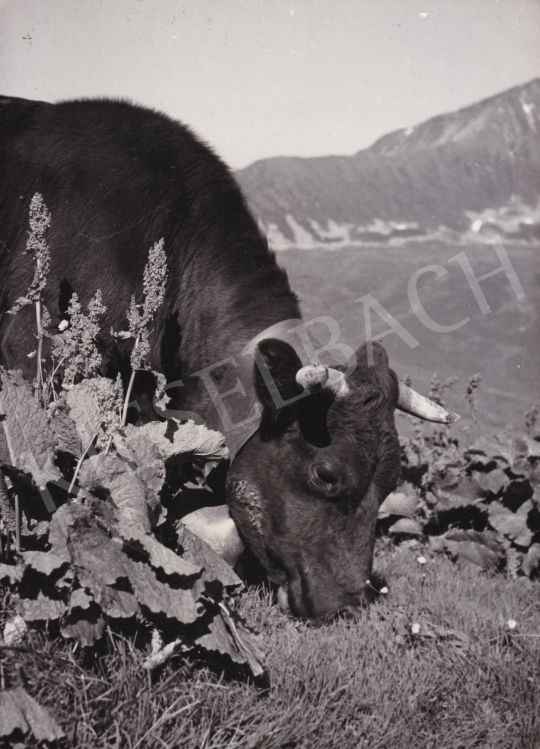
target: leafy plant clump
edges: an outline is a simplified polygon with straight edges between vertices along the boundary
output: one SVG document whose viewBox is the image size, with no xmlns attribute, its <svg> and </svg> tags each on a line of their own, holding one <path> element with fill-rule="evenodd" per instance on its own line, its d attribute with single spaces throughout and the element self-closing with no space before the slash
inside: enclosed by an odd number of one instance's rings
<svg viewBox="0 0 540 749">
<path fill-rule="evenodd" d="M 235 663 L 250 663 L 254 672 L 261 673 L 257 641 L 236 618 L 227 602 L 228 594 L 242 587 L 239 579 L 227 564 L 179 522 L 167 528 L 160 496 L 168 469 L 180 460 L 220 460 L 228 454 L 221 435 L 202 426 L 171 420 L 114 429 L 112 451 L 94 451 L 83 462 L 78 475 L 77 500 L 62 505 L 47 523 L 36 524 L 31 517 L 36 492 L 29 492 L 29 477 L 51 503 L 50 482 L 69 487 L 53 460 L 59 451 L 80 458 L 86 444 L 108 428 L 106 413 L 100 416 L 99 393 L 116 385 L 105 378 L 84 381 L 69 389 L 63 408 L 48 416 L 20 374 L 3 371 L 0 403 L 11 463 L 3 466 L 15 490 L 26 499 L 22 545 L 17 565 L 1 565 L 0 574 L 16 594 L 16 607 L 27 623 L 57 622 L 63 635 L 77 639 L 83 646 L 90 646 L 103 635 L 106 621 L 138 619 L 159 632 L 158 642 L 184 649 L 199 647 L 227 653 Z M 173 531 L 168 546 L 158 541 L 151 529 L 156 528 L 165 537 Z M 159 663 L 158 648 L 150 665 Z"/>
<path fill-rule="evenodd" d="M 0 414 L 4 423 L 0 431 L 0 506 L 2 521 L 2 559 L 0 578 L 7 585 L 19 616 L 30 626 L 47 626 L 89 648 L 111 628 L 121 631 L 142 627 L 150 653 L 144 665 L 152 670 L 177 651 L 216 654 L 258 675 L 263 674 L 261 641 L 235 613 L 232 597 L 243 585 L 232 569 L 208 546 L 177 520 L 178 511 L 169 518 L 161 496 L 176 496 L 187 478 L 204 484 L 206 474 L 229 454 L 222 435 L 192 422 L 153 422 L 140 426 L 124 425 L 130 390 L 124 395 L 121 381 L 97 376 L 101 362 L 96 345 L 100 316 L 105 310 L 99 290 L 84 313 L 75 293 L 68 308 L 69 323 L 61 323 L 57 333 L 44 332 L 52 341 L 52 364 L 37 388 L 32 388 L 21 373 L 0 368 Z M 153 246 L 144 276 L 145 304 L 137 305 L 133 297 L 128 315 L 131 330 L 122 337 L 134 337 L 132 385 L 136 370 L 148 367 L 150 324 L 163 299 L 167 274 L 163 240 Z M 34 233 L 43 255 L 50 214 L 38 195 Z M 38 305 L 47 278 L 46 266 L 42 262 L 27 298 Z M 27 303 L 25 297 L 12 312 Z"/>
<path fill-rule="evenodd" d="M 508 431 L 492 437 L 480 436 L 467 446 L 460 446 L 448 427 L 437 428 L 427 436 L 418 420 L 413 420 L 413 437 L 401 437 L 402 453 L 402 485 L 382 503 L 379 513 L 379 528 L 397 539 L 407 536 L 427 539 L 432 550 L 449 554 L 462 565 L 472 564 L 489 571 L 504 569 L 513 577 L 521 573 L 529 577 L 538 576 L 540 568 L 540 440 L 535 431 L 535 413 L 528 414 L 528 435 L 517 435 Z M 474 395 L 481 378 L 476 374 L 468 384 L 466 395 L 474 426 L 476 411 Z M 432 397 L 438 398 L 432 387 Z"/>
</svg>

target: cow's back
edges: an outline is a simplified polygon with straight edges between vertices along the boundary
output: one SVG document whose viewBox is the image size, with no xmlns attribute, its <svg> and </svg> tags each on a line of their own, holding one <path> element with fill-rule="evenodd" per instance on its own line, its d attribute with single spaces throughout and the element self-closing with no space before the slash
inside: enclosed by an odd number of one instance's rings
<svg viewBox="0 0 540 749">
<path fill-rule="evenodd" d="M 121 101 L 99 100 L 50 104 L 5 98 L 0 109 L 1 148 L 0 247 L 1 259 L 0 302 L 0 358 L 7 366 L 20 366 L 30 375 L 33 368 L 26 355 L 34 346 L 33 310 L 25 308 L 14 317 L 4 314 L 27 290 L 33 276 L 32 258 L 23 254 L 28 230 L 28 209 L 32 196 L 39 191 L 53 219 L 46 238 L 51 250 L 51 275 L 43 296 L 55 325 L 63 318 L 73 290 L 85 305 L 99 287 L 108 310 L 101 325 L 104 331 L 125 329 L 125 315 L 132 293 L 142 302 L 142 278 L 150 247 L 163 237 L 170 271 L 166 299 L 154 323 L 152 361 L 170 379 L 180 375 L 182 361 L 191 371 L 218 361 L 268 325 L 299 314 L 296 300 L 248 209 L 231 173 L 218 157 L 186 127 L 158 113 Z M 102 342 L 105 363 L 115 369 L 124 352 L 106 333 Z"/>
</svg>

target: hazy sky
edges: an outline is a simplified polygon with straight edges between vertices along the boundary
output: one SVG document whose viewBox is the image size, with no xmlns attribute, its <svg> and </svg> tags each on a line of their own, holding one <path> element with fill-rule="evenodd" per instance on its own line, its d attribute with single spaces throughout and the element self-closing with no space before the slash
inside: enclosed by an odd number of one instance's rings
<svg viewBox="0 0 540 749">
<path fill-rule="evenodd" d="M 82 96 L 120 96 L 158 108 L 192 126 L 233 167 L 244 166 L 257 159 L 277 155 L 303 156 L 354 153 L 387 132 L 466 105 L 540 75 L 540 0 L 218 0 L 0 0 L 0 93 L 49 101 Z"/>
</svg>

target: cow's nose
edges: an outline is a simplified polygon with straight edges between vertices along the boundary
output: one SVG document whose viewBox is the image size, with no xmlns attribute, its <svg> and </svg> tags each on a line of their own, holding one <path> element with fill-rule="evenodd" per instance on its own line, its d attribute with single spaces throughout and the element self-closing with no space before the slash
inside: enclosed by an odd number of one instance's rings
<svg viewBox="0 0 540 749">
<path fill-rule="evenodd" d="M 278 605 L 283 613 L 298 617 L 311 624 L 318 625 L 331 622 L 336 617 L 351 619 L 356 615 L 359 609 L 368 605 L 372 601 L 373 593 L 368 585 L 355 587 L 351 590 L 328 596 L 328 591 L 319 591 L 319 597 L 315 596 L 306 603 L 302 597 L 302 585 L 300 577 L 293 577 L 288 581 L 281 584 L 278 589 L 277 595 Z"/>
<path fill-rule="evenodd" d="M 361 609 L 367 606 L 372 600 L 372 591 L 367 587 L 354 592 L 345 594 L 343 604 L 339 607 L 335 613 L 336 616 L 346 619 L 351 619 L 355 617 Z"/>
</svg>

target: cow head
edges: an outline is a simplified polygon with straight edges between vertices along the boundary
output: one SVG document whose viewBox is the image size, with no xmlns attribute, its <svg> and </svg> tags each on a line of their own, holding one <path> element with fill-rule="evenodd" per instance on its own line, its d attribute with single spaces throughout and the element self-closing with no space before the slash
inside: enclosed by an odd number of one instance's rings
<svg viewBox="0 0 540 749">
<path fill-rule="evenodd" d="M 260 428 L 237 455 L 228 476 L 228 504 L 239 530 L 267 570 L 270 580 L 281 587 L 280 600 L 295 615 L 320 621 L 337 611 L 350 609 L 368 600 L 376 521 L 379 504 L 396 485 L 400 462 L 400 447 L 394 421 L 394 412 L 398 398 L 398 383 L 381 346 L 376 349 L 376 364 L 370 368 L 360 363 L 350 377 L 339 379 L 339 370 L 332 370 L 328 382 L 305 369 L 291 346 L 279 340 L 265 340 L 260 345 L 260 351 L 284 401 L 302 393 L 305 384 L 310 385 L 311 394 L 277 410 L 258 371 L 255 367 L 256 391 L 263 408 Z M 366 357 L 361 350 L 357 355 L 360 362 Z"/>
<path fill-rule="evenodd" d="M 394 421 L 394 411 L 400 397 L 400 387 L 382 346 L 374 344 L 374 366 L 367 367 L 365 349 L 357 352 L 358 366 L 346 380 L 340 370 L 321 367 L 303 367 L 294 349 L 285 342 L 271 339 L 260 343 L 260 351 L 284 401 L 300 394 L 307 385 L 312 393 L 278 410 L 255 366 L 256 394 L 262 406 L 261 426 L 236 456 L 227 479 L 227 500 L 233 518 L 241 534 L 267 570 L 269 579 L 278 586 L 280 605 L 297 616 L 322 622 L 337 612 L 348 611 L 368 601 L 376 522 L 379 505 L 396 486 L 400 465 L 400 447 Z"/>
</svg>

